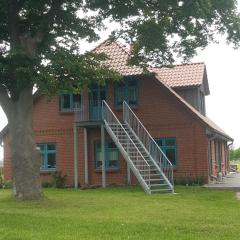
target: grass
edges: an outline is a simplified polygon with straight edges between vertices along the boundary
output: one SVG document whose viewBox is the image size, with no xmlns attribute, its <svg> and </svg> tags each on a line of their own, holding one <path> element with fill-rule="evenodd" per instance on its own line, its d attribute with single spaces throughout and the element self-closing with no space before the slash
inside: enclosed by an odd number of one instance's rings
<svg viewBox="0 0 240 240">
<path fill-rule="evenodd" d="M 166 194 L 147 196 L 138 188 L 114 188 L 91 190 L 81 190 L 77 191 L 70 189 L 61 190 L 51 189 L 45 190 L 45 199 L 38 201 L 22 202 L 11 199 L 10 194 L 10 190 L 0 190 L 0 239 L 15 240 L 27 240 L 31 239 L 38 240 L 95 239 L 141 239 L 192 240 L 197 239 L 202 240 L 210 239 L 239 240 L 240 205 L 240 201 L 236 200 L 235 193 L 223 191 L 213 191 L 201 188 L 193 187 L 178 187 L 176 190 L 178 194 Z"/>
</svg>

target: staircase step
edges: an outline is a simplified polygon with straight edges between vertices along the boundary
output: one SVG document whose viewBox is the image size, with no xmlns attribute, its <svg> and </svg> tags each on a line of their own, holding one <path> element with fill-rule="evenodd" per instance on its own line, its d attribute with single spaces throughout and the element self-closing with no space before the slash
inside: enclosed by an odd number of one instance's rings
<svg viewBox="0 0 240 240">
<path fill-rule="evenodd" d="M 150 177 L 154 177 L 159 176 L 160 177 L 162 175 L 158 174 L 151 174 Z M 143 174 L 141 175 L 145 177 L 145 176 L 149 176 L 147 175 L 145 175 Z M 164 180 L 162 177 L 161 180 Z"/>
<path fill-rule="evenodd" d="M 164 189 L 151 189 L 152 194 L 153 193 L 162 192 L 172 192 L 172 189 L 168 188 Z"/>
<path fill-rule="evenodd" d="M 136 167 L 139 168 L 143 167 L 147 167 L 147 165 L 137 165 L 135 164 Z M 152 166 L 148 166 L 153 169 L 154 168 L 156 167 L 154 165 L 150 165 Z"/>
<path fill-rule="evenodd" d="M 168 184 L 163 183 L 165 184 L 152 184 L 151 183 L 150 188 L 153 187 L 166 186 L 168 186 Z"/>
<path fill-rule="evenodd" d="M 164 181 L 164 179 L 151 179 L 150 177 L 150 181 L 154 182 L 159 181 Z"/>
</svg>

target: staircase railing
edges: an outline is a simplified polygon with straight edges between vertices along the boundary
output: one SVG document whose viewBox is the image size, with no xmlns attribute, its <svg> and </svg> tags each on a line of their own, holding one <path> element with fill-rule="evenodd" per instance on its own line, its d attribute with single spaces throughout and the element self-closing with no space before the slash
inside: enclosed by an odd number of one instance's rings
<svg viewBox="0 0 240 240">
<path fill-rule="evenodd" d="M 167 179 L 170 182 L 172 189 L 174 185 L 173 176 L 173 166 L 172 164 L 164 153 L 158 145 L 138 118 L 126 102 L 124 100 L 123 105 L 123 119 L 125 123 L 129 125 L 140 140 L 145 148 L 148 152 L 151 157 L 157 164 L 160 169 L 164 174 Z"/>
<path fill-rule="evenodd" d="M 133 163 L 135 168 L 139 171 L 139 175 L 135 177 L 139 177 L 142 178 L 147 186 L 151 185 L 150 184 L 150 170 L 151 172 L 150 166 L 141 153 L 133 141 L 120 122 L 106 102 L 106 101 L 103 100 L 102 105 L 102 114 L 103 120 L 106 126 L 111 129 L 112 133 L 115 135 L 117 143 L 121 145 L 124 150 L 127 154 L 126 156 L 128 156 Z M 148 191 L 150 189 L 144 189 Z M 116 129 L 113 128 L 115 127 Z"/>
</svg>

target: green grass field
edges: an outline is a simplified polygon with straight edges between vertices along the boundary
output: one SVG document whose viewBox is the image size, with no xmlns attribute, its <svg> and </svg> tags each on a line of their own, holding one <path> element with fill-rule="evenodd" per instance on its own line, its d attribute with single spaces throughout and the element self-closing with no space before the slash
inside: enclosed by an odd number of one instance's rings
<svg viewBox="0 0 240 240">
<path fill-rule="evenodd" d="M 175 191 L 179 194 L 165 194 L 148 196 L 143 193 L 141 189 L 132 187 L 134 188 L 114 188 L 91 190 L 81 190 L 77 191 L 70 189 L 61 190 L 51 189 L 45 190 L 45 199 L 38 201 L 22 202 L 11 199 L 10 194 L 10 190 L 0 190 L 0 239 L 9 240 L 26 240 L 31 239 L 38 240 L 93 239 L 154 239 L 179 240 L 208 239 L 239 240 L 240 232 L 240 201 L 236 200 L 235 193 L 222 191 L 211 191 L 203 188 L 185 187 L 178 187 Z"/>
</svg>

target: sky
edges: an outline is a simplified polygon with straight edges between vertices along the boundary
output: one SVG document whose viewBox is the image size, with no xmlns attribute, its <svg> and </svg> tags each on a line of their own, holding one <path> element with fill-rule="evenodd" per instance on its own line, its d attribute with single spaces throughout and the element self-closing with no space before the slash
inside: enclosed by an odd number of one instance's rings
<svg viewBox="0 0 240 240">
<path fill-rule="evenodd" d="M 210 95 L 206 97 L 206 104 L 207 116 L 209 117 L 217 124 L 229 135 L 234 139 L 234 147 L 236 148 L 240 147 L 240 76 L 240 49 L 234 50 L 231 46 L 227 45 L 223 39 L 220 39 L 219 44 L 211 44 L 203 50 L 199 51 L 197 56 L 192 59 L 192 62 L 205 62 L 207 70 L 210 91 Z M 7 120 L 0 106 L 0 130 L 7 124 Z M 101 33 L 101 40 L 100 42 L 108 38 L 108 36 L 111 31 L 111 26 L 110 29 Z M 0 146 L 0 161 L 3 157 L 3 152 Z M 89 49 L 93 48 L 95 44 L 91 44 L 85 47 Z M 240 0 L 239 0 L 238 3 L 240 9 Z M 99 44 L 98 41 L 95 45 Z"/>
</svg>

